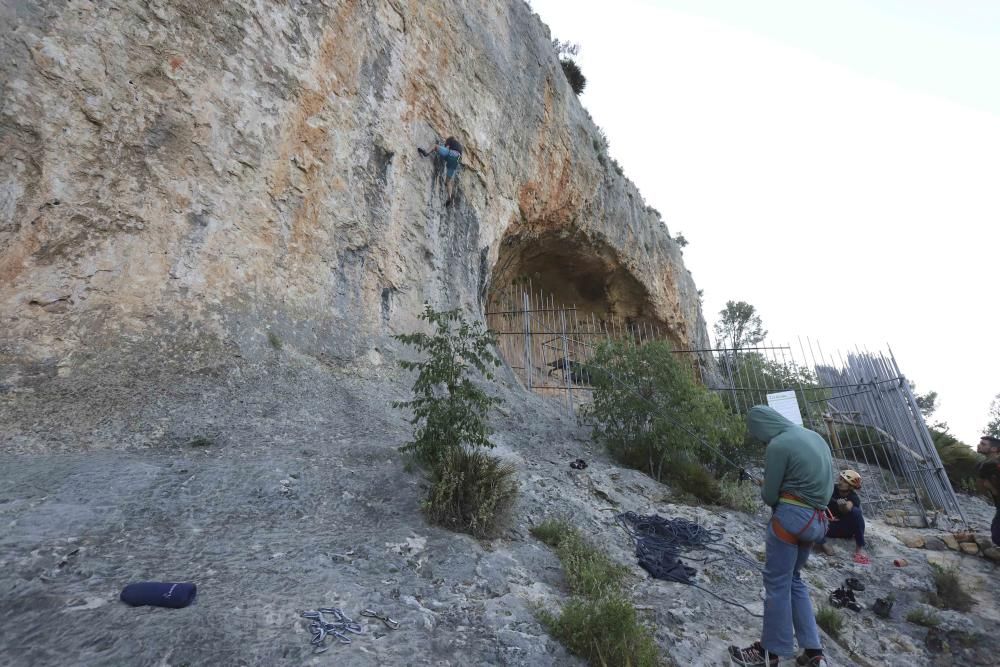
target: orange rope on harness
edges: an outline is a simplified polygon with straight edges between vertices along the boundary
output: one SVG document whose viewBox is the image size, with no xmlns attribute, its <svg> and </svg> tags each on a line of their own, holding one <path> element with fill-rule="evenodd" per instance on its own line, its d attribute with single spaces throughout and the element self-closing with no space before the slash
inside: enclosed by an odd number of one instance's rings
<svg viewBox="0 0 1000 667">
<path fill-rule="evenodd" d="M 818 516 L 821 522 L 828 519 L 829 511 L 827 507 L 821 509 L 817 508 L 812 508 L 812 514 L 809 520 L 803 528 L 797 533 L 793 534 L 782 526 L 776 517 L 772 517 L 770 525 L 778 539 L 790 545 L 796 546 L 803 542 L 800 537 L 812 524 Z M 782 493 L 779 497 L 793 501 L 795 505 L 810 508 L 801 499 L 790 493 Z"/>
</svg>

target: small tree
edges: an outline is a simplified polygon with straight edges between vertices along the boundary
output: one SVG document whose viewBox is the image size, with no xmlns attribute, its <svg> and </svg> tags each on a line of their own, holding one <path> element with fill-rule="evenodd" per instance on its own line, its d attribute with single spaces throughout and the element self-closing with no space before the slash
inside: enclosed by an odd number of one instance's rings
<svg viewBox="0 0 1000 667">
<path fill-rule="evenodd" d="M 434 332 L 397 335 L 397 339 L 428 355 L 424 361 L 400 361 L 402 368 L 419 371 L 413 386 L 414 399 L 393 403 L 394 407 L 407 408 L 413 411 L 411 423 L 415 425 L 414 440 L 401 447 L 401 451 L 413 451 L 417 459 L 429 467 L 430 488 L 422 506 L 431 522 L 483 538 L 497 536 L 507 524 L 518 493 L 515 470 L 513 466 L 483 452 L 481 448 L 492 448 L 487 418 L 489 410 L 501 401 L 489 396 L 471 381 L 474 370 L 489 380 L 493 377 L 489 369 L 501 363 L 492 350 L 495 341 L 479 322 L 468 323 L 457 309 L 439 313 L 427 305 L 420 317 L 434 326 Z"/>
<path fill-rule="evenodd" d="M 756 345 L 766 338 L 767 332 L 763 327 L 761 319 L 753 305 L 743 301 L 731 301 L 726 302 L 726 307 L 720 311 L 720 317 L 714 328 L 717 339 L 717 344 L 721 347 L 729 346 L 736 352 L 742 349 Z"/>
<path fill-rule="evenodd" d="M 577 43 L 571 42 L 567 40 L 563 41 L 553 37 L 552 42 L 552 46 L 554 50 L 559 57 L 576 56 L 580 53 L 580 45 Z"/>
<path fill-rule="evenodd" d="M 688 246 L 688 241 L 682 233 L 678 233 L 674 238 L 675 243 L 681 248 Z"/>
<path fill-rule="evenodd" d="M 990 435 L 996 437 L 1000 437 L 1000 394 L 997 394 L 994 398 L 991 404 L 988 416 L 989 420 L 984 429 L 983 435 Z"/>
<path fill-rule="evenodd" d="M 938 407 L 938 394 L 935 390 L 922 394 L 917 393 L 917 389 L 916 385 L 913 381 L 908 380 L 910 390 L 913 394 L 918 408 L 925 421 L 931 418 Z"/>
<path fill-rule="evenodd" d="M 479 322 L 466 322 L 459 310 L 439 312 L 426 305 L 419 318 L 430 323 L 436 330 L 431 334 L 420 332 L 395 336 L 395 338 L 427 355 L 423 361 L 399 361 L 402 368 L 419 372 L 413 386 L 414 399 L 407 401 L 394 402 L 393 407 L 410 409 L 414 413 L 410 423 L 417 426 L 413 440 L 401 447 L 401 451 L 412 451 L 421 462 L 432 464 L 441 460 L 449 453 L 462 446 L 493 448 L 489 438 L 491 430 L 487 422 L 488 411 L 501 401 L 489 396 L 471 381 L 471 372 L 473 368 L 488 379 L 493 378 L 489 368 L 500 365 L 500 360 L 493 352 L 494 339 Z"/>
<path fill-rule="evenodd" d="M 908 381 L 910 389 L 914 396 L 917 407 L 929 429 L 936 430 L 943 433 L 947 433 L 950 429 L 949 425 L 945 422 L 941 420 L 930 422 L 939 406 L 937 391 L 930 391 L 923 394 L 918 394 L 914 381 Z"/>
</svg>

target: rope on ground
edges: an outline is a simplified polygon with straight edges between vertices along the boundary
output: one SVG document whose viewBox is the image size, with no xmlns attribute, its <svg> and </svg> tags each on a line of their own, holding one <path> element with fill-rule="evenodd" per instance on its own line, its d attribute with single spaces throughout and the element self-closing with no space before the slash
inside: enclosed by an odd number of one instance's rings
<svg viewBox="0 0 1000 667">
<path fill-rule="evenodd" d="M 681 518 L 668 519 L 657 515 L 638 515 L 633 512 L 626 512 L 616 516 L 616 521 L 633 540 L 639 563 L 652 577 L 691 586 L 709 594 L 722 602 L 739 607 L 752 616 L 761 617 L 739 602 L 723 597 L 693 581 L 697 570 L 680 562 L 680 552 L 691 550 L 709 551 L 720 555 L 715 560 L 701 559 L 706 563 L 721 560 L 732 560 L 759 570 L 760 566 L 730 546 L 721 544 L 722 538 L 721 532 L 710 529 L 696 522 Z"/>
</svg>

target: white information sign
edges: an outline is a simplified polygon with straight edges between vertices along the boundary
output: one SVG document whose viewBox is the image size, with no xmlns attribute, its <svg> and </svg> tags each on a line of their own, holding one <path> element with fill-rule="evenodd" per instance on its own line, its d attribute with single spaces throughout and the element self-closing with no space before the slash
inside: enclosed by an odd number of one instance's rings
<svg viewBox="0 0 1000 667">
<path fill-rule="evenodd" d="M 800 411 L 795 391 L 787 391 L 783 392 L 771 393 L 767 395 L 767 404 L 784 417 L 797 425 L 802 426 L 803 422 Z"/>
</svg>

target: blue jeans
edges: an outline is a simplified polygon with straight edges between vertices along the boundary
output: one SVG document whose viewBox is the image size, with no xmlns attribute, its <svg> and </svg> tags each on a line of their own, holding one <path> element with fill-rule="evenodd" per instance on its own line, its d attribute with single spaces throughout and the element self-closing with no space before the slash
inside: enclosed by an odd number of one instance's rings
<svg viewBox="0 0 1000 667">
<path fill-rule="evenodd" d="M 761 639 L 762 646 L 774 656 L 794 656 L 793 631 L 801 649 L 821 649 L 821 644 L 807 586 L 800 577 L 800 570 L 808 559 L 813 543 L 825 535 L 827 524 L 825 514 L 779 501 L 773 515 L 784 529 L 799 538 L 799 544 L 793 545 L 779 539 L 769 522 L 766 540 L 766 558 L 763 575 L 765 590 L 763 629 Z"/>
<path fill-rule="evenodd" d="M 831 521 L 827 530 L 826 535 L 816 542 L 821 544 L 825 542 L 827 538 L 849 538 L 853 537 L 856 543 L 857 547 L 862 548 L 865 546 L 865 523 L 861 509 L 855 506 L 849 513 L 839 516 L 837 521 Z"/>
</svg>

